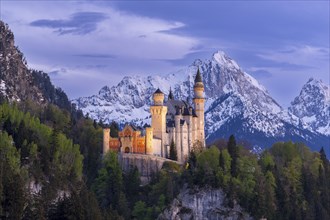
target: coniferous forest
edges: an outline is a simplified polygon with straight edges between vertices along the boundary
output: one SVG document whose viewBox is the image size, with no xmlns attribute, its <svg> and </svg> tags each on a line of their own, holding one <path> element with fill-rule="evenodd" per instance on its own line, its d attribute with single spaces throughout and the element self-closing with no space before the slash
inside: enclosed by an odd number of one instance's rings
<svg viewBox="0 0 330 220">
<path fill-rule="evenodd" d="M 134 166 L 127 174 L 121 170 L 116 153 L 110 152 L 102 158 L 102 130 L 101 125 L 83 116 L 81 112 L 74 110 L 69 111 L 50 104 L 45 107 L 39 107 L 30 102 L 18 104 L 9 104 L 3 101 L 0 106 L 0 216 L 4 219 L 155 219 L 171 203 L 184 185 L 192 189 L 199 189 L 205 187 L 222 188 L 226 193 L 229 207 L 237 202 L 249 213 L 257 219 L 264 217 L 268 219 L 330 219 L 330 164 L 322 148 L 320 152 L 312 152 L 304 144 L 288 142 L 275 144 L 260 155 L 253 154 L 242 146 L 237 145 L 233 135 L 225 142 L 220 142 L 204 150 L 196 149 L 192 151 L 186 165 L 181 167 L 175 163 L 165 163 L 161 171 L 153 175 L 149 184 L 141 186 L 138 170 Z M 111 126 L 114 136 L 118 130 L 118 125 L 114 122 Z"/>
</svg>

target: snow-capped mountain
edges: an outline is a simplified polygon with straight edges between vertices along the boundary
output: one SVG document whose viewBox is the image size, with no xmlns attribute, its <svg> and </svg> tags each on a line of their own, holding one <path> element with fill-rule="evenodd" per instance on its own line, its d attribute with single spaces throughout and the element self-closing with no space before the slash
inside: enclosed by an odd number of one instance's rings
<svg viewBox="0 0 330 220">
<path fill-rule="evenodd" d="M 146 77 L 138 76 L 127 76 L 117 85 L 110 88 L 106 86 L 101 89 L 98 95 L 73 100 L 77 107 L 94 119 L 109 123 L 114 120 L 120 123 L 131 122 L 142 125 L 150 122 L 149 108 L 153 92 L 159 87 L 166 95 L 171 87 L 174 92 L 175 98 L 185 100 L 193 95 L 193 81 L 198 67 L 202 75 L 205 88 L 206 105 L 205 110 L 205 119 L 207 140 L 209 143 L 218 138 L 227 138 L 232 133 L 239 139 L 244 139 L 263 147 L 269 146 L 276 141 L 287 140 L 302 141 L 312 146 L 329 145 L 327 139 L 329 135 L 329 113 L 327 116 L 329 95 L 325 95 L 328 88 L 323 83 L 319 90 L 311 86 L 305 86 L 314 84 L 309 82 L 304 86 L 302 94 L 296 98 L 289 110 L 285 110 L 271 97 L 266 89 L 255 79 L 240 68 L 238 64 L 222 51 L 218 51 L 208 60 L 203 61 L 197 60 L 190 66 L 177 72 L 162 76 L 150 76 Z M 315 97 L 322 99 L 327 107 L 318 108 L 316 104 L 322 101 L 313 99 L 314 104 L 309 102 L 310 97 Z M 317 123 L 312 122 L 311 118 L 314 111 L 314 117 L 318 119 Z"/>
<path fill-rule="evenodd" d="M 294 100 L 291 105 L 288 109 L 288 113 L 290 117 L 292 122 L 304 128 L 308 129 L 330 136 L 330 90 L 329 86 L 323 83 L 322 81 L 311 78 L 303 87 L 299 95 Z"/>
</svg>

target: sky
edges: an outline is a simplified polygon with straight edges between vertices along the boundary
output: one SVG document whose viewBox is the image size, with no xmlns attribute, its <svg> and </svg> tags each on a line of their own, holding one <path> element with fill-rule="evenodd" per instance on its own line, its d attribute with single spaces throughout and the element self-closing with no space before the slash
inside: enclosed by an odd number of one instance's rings
<svg viewBox="0 0 330 220">
<path fill-rule="evenodd" d="M 299 93 L 303 85 L 312 77 L 330 84 L 329 67 L 329 51 L 330 5 L 329 1 L 167 1 L 107 1 L 91 0 L 87 1 L 15 0 L 0 0 L 0 19 L 9 25 L 15 36 L 15 42 L 27 59 L 29 67 L 47 72 L 55 85 L 61 87 L 68 95 L 70 99 L 96 94 L 105 85 L 114 86 L 126 75 L 163 75 L 189 66 L 197 59 L 211 59 L 213 53 L 221 49 L 239 64 L 242 69 L 254 77 L 267 88 L 271 96 L 285 108 Z"/>
</svg>

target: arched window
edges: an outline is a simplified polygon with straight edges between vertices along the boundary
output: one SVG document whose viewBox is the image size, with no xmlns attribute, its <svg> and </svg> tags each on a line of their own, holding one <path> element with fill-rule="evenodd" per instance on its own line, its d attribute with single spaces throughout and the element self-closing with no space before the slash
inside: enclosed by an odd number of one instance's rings
<svg viewBox="0 0 330 220">
<path fill-rule="evenodd" d="M 125 153 L 130 153 L 130 148 L 128 147 L 125 148 Z"/>
</svg>

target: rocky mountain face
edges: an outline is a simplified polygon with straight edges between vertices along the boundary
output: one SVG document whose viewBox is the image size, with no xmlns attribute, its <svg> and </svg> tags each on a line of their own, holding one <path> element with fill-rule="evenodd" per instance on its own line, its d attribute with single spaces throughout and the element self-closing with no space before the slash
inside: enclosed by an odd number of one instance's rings
<svg viewBox="0 0 330 220">
<path fill-rule="evenodd" d="M 6 24 L 0 21 L 0 99 L 6 100 L 10 102 L 20 102 L 29 100 L 35 103 L 35 104 L 43 106 L 49 103 L 52 103 L 67 109 L 71 108 L 71 104 L 66 95 L 62 90 L 53 86 L 48 75 L 40 71 L 32 70 L 28 69 L 27 64 L 22 52 L 15 46 L 13 33 Z"/>
<path fill-rule="evenodd" d="M 325 84 L 321 81 L 311 78 L 303 87 L 299 95 L 294 100 L 288 110 L 289 115 L 291 116 L 292 122 L 307 129 L 311 129 L 314 131 L 330 136 L 330 90 L 329 86 Z"/>
<path fill-rule="evenodd" d="M 129 122 L 141 125 L 145 123 L 150 123 L 149 107 L 152 102 L 151 98 L 154 91 L 159 88 L 167 95 L 171 86 L 174 93 L 175 98 L 191 101 L 194 76 L 198 67 L 204 80 L 206 101 L 205 112 L 207 143 L 219 138 L 226 138 L 233 133 L 238 139 L 247 140 L 253 145 L 257 145 L 263 148 L 271 145 L 277 141 L 285 141 L 289 140 L 303 142 L 317 150 L 322 146 L 329 148 L 329 132 L 330 128 L 329 121 L 329 87 L 317 80 L 310 80 L 303 88 L 299 96 L 292 102 L 292 106 L 288 109 L 284 109 L 273 99 L 265 88 L 255 79 L 240 68 L 238 64 L 222 51 L 217 51 L 210 60 L 196 60 L 191 66 L 165 76 L 127 76 L 117 85 L 110 88 L 106 86 L 101 89 L 98 94 L 73 100 L 77 107 L 94 119 L 109 123 L 114 120 L 122 124 Z"/>
<path fill-rule="evenodd" d="M 185 220 L 196 219 L 205 220 L 203 219 L 214 220 L 222 219 L 226 220 L 245 219 L 253 219 L 248 213 L 244 212 L 240 206 L 236 204 L 233 208 L 229 208 L 226 204 L 226 197 L 224 192 L 220 189 L 215 189 L 205 188 L 194 190 L 185 188 L 180 191 L 178 196 L 172 201 L 171 205 L 167 208 L 159 215 L 158 220 L 165 220 L 169 219 L 174 220 Z"/>
</svg>

